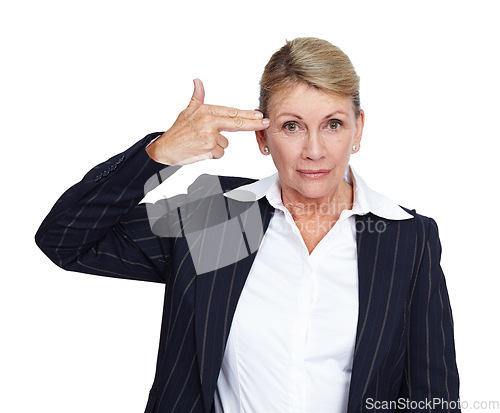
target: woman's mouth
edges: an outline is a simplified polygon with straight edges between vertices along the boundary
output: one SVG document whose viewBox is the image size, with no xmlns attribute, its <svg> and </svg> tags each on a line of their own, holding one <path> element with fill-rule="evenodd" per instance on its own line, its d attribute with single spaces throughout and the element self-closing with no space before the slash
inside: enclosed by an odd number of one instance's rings
<svg viewBox="0 0 500 413">
<path fill-rule="evenodd" d="M 297 171 L 302 176 L 308 179 L 320 179 L 328 175 L 330 171 L 331 170 L 297 170 Z"/>
</svg>

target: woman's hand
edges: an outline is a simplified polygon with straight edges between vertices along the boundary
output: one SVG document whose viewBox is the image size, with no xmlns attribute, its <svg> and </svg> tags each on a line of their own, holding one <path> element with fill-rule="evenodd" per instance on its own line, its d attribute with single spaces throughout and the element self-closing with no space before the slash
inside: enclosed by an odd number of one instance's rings
<svg viewBox="0 0 500 413">
<path fill-rule="evenodd" d="M 220 158 L 224 155 L 224 150 L 229 144 L 228 140 L 219 132 L 224 131 L 253 131 L 266 129 L 269 124 L 268 119 L 264 119 L 261 112 L 253 110 L 241 110 L 234 108 L 204 104 L 204 98 L 205 94 L 203 84 L 200 79 L 194 79 L 194 92 L 188 107 L 180 113 L 172 127 L 146 148 L 148 155 L 157 162 L 169 165 L 184 165 L 207 159 Z"/>
</svg>

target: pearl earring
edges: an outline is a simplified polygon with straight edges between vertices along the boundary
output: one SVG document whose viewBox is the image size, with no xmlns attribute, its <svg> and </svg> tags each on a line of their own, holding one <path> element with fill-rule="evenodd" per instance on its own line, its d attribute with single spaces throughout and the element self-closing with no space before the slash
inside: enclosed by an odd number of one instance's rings
<svg viewBox="0 0 500 413">
<path fill-rule="evenodd" d="M 353 145 L 352 150 L 355 151 L 356 151 L 357 147 L 356 145 Z"/>
<path fill-rule="evenodd" d="M 269 154 L 269 152 L 270 152 L 268 147 L 266 147 L 268 146 L 264 147 L 264 153 Z"/>
</svg>

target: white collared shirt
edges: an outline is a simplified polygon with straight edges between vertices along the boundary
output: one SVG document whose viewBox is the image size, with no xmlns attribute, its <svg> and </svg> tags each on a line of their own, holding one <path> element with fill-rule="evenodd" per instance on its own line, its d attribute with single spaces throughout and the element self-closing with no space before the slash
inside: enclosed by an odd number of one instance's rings
<svg viewBox="0 0 500 413">
<path fill-rule="evenodd" d="M 243 201 L 259 199 L 264 195 L 275 210 L 254 261 L 236 308 L 215 393 L 215 412 L 220 413 L 338 413 L 347 411 L 347 406 L 358 315 L 358 280 L 355 216 L 370 212 L 393 221 L 414 218 L 388 198 L 370 189 L 349 165 L 343 178 L 353 186 L 353 210 L 344 210 L 335 224 L 310 254 L 290 213 L 282 204 L 278 173 L 226 193 L 228 197 Z"/>
</svg>

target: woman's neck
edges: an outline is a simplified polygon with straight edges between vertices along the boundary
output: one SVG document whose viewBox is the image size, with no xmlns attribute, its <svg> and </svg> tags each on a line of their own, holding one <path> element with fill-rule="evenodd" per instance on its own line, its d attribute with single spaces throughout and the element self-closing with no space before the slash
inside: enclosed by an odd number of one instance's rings
<svg viewBox="0 0 500 413">
<path fill-rule="evenodd" d="M 326 197 L 315 199 L 291 199 L 286 192 L 282 192 L 282 200 L 283 204 L 291 214 L 297 227 L 299 230 L 310 255 L 314 249 L 335 224 L 338 220 L 343 210 L 348 209 L 352 209 L 353 201 L 353 189 L 351 185 L 344 181 L 334 193 Z"/>
</svg>

